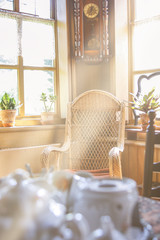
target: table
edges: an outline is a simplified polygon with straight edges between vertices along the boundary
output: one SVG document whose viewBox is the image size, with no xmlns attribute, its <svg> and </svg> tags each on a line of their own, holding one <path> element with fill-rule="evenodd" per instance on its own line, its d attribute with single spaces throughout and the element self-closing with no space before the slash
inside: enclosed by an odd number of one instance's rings
<svg viewBox="0 0 160 240">
<path fill-rule="evenodd" d="M 153 231 L 154 233 L 157 237 L 160 240 L 160 201 L 154 200 L 145 197 L 141 197 L 140 195 L 138 202 L 139 202 L 139 210 L 140 218 L 144 220 L 144 221 L 148 223 L 153 227 Z"/>
</svg>

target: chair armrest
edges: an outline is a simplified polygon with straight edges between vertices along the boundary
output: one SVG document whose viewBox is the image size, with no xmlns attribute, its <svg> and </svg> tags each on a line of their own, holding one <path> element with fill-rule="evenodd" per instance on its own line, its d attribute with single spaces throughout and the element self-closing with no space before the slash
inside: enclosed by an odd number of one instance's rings
<svg viewBox="0 0 160 240">
<path fill-rule="evenodd" d="M 53 145 L 50 145 L 45 148 L 44 149 L 40 157 L 41 162 L 43 167 L 47 168 L 48 170 L 49 166 L 49 156 L 51 152 L 54 153 L 54 157 L 55 163 L 54 169 L 59 169 L 59 165 L 60 155 L 65 152 L 69 150 L 70 145 L 70 141 L 68 139 L 61 147 L 57 147 Z"/>
<path fill-rule="evenodd" d="M 122 174 L 121 159 L 120 152 L 122 152 L 122 150 L 121 149 L 117 147 L 114 147 L 110 150 L 109 155 L 109 169 L 110 175 L 111 177 L 115 177 L 122 178 Z"/>
</svg>

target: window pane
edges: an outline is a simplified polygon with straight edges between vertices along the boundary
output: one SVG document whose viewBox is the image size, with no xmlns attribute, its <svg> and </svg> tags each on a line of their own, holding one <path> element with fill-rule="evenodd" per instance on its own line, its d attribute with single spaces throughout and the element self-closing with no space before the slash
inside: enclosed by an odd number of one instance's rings
<svg viewBox="0 0 160 240">
<path fill-rule="evenodd" d="M 50 0 L 37 0 L 36 5 L 37 15 L 39 15 L 41 17 L 46 18 L 50 18 Z"/>
<path fill-rule="evenodd" d="M 54 72 L 49 71 L 31 70 L 25 70 L 24 73 L 24 81 L 25 101 L 25 115 L 40 115 L 41 112 L 45 110 L 43 108 L 43 104 L 40 100 L 40 96 L 42 92 L 44 92 L 48 94 L 50 94 L 54 93 Z M 54 110 L 54 105 L 53 107 L 53 112 Z"/>
<path fill-rule="evenodd" d="M 1 98 L 4 93 L 5 92 L 10 93 L 14 95 L 17 100 L 18 98 L 18 93 L 17 88 L 18 90 L 17 77 L 17 70 L 9 69 L 0 69 L 0 98 Z"/>
<path fill-rule="evenodd" d="M 9 10 L 13 10 L 13 0 L 0 0 L 0 8 Z"/>
<path fill-rule="evenodd" d="M 159 15 L 160 13 L 160 1 L 158 0 L 134 0 L 135 2 L 135 19 L 137 20 L 141 20 L 147 18 L 148 18 Z"/>
<path fill-rule="evenodd" d="M 157 34 L 157 29 L 160 29 L 160 21 L 156 20 L 158 21 L 153 21 L 149 23 L 139 24 L 140 25 L 135 25 L 133 31 L 133 69 L 135 70 L 139 70 L 154 69 L 159 68 L 159 63 L 160 49 L 159 45 L 160 41 L 160 34 Z"/>
<path fill-rule="evenodd" d="M 148 93 L 154 86 L 155 90 L 155 94 L 156 96 L 160 96 L 160 92 L 159 88 L 160 84 L 160 76 L 156 76 L 154 77 L 150 80 L 144 79 L 142 79 L 141 86 L 141 90 L 142 94 L 145 94 Z M 137 82 L 140 75 L 139 76 L 138 74 L 134 76 L 134 93 L 137 93 L 138 89 Z M 157 118 L 160 118 L 160 111 L 158 111 L 157 114 Z M 148 76 L 152 73 L 146 73 L 148 74 L 143 74 Z"/>
<path fill-rule="evenodd" d="M 20 3 L 20 12 L 23 12 L 32 14 L 36 15 L 36 1 L 34 0 L 21 0 Z"/>
<path fill-rule="evenodd" d="M 40 17 L 46 18 L 50 18 L 50 0 L 21 0 L 20 3 L 20 11 L 23 12 L 32 14 L 37 15 Z"/>
<path fill-rule="evenodd" d="M 24 21 L 23 20 L 22 39 L 22 53 L 24 61 L 24 65 L 33 66 L 47 66 L 51 67 L 54 65 L 55 53 L 54 31 L 54 29 L 53 24 L 46 24 L 38 22 Z"/>
<path fill-rule="evenodd" d="M 160 77 L 159 75 L 154 77 L 150 80 L 144 79 L 142 79 L 141 86 L 142 87 L 141 92 L 144 93 L 148 93 L 154 86 L 155 88 L 155 94 L 159 95 L 160 93 L 159 89 L 160 85 Z M 138 79 L 140 75 L 138 75 L 138 74 L 134 76 L 134 92 L 136 93 L 138 89 L 137 82 Z M 143 74 L 148 76 L 152 73 L 146 73 L 148 74 Z"/>
<path fill-rule="evenodd" d="M 0 39 L 0 64 L 9 64 L 13 65 L 17 64 L 17 54 L 18 56 L 17 49 L 18 49 L 17 44 L 17 24 L 15 19 L 11 19 L 0 15 L 0 34 L 1 32 Z"/>
</svg>

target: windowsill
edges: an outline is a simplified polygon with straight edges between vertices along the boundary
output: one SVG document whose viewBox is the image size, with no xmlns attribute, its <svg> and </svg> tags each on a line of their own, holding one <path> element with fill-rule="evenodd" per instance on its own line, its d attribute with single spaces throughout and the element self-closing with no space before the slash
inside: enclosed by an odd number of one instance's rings
<svg viewBox="0 0 160 240">
<path fill-rule="evenodd" d="M 141 125 L 127 125 L 125 129 L 125 133 L 127 141 L 128 140 L 142 141 L 146 141 L 146 131 L 144 131 L 141 129 Z M 155 122 L 155 130 L 156 132 L 160 132 L 160 125 L 157 125 Z"/>
<path fill-rule="evenodd" d="M 41 123 L 41 119 L 39 118 L 30 118 L 16 119 L 15 126 L 13 127 L 3 127 L 1 119 L 0 122 L 0 132 L 3 131 L 5 132 L 10 131 L 8 132 L 15 131 L 28 130 L 26 129 L 31 130 L 35 130 L 44 129 L 54 128 L 55 126 L 64 125 L 65 123 L 65 119 L 60 119 L 62 118 L 55 117 L 53 124 L 45 124 L 45 125 Z"/>
<path fill-rule="evenodd" d="M 56 128 L 64 128 L 64 124 L 54 124 L 52 125 L 38 125 L 26 126 L 22 126 L 6 127 L 0 127 L 0 133 L 15 132 L 34 131 L 38 131 L 42 130 L 40 131 L 47 130 L 52 130 Z"/>
<path fill-rule="evenodd" d="M 139 120 L 138 125 L 131 124 L 127 124 L 125 127 L 126 131 L 128 129 L 141 129 L 141 124 Z M 155 126 L 156 130 L 160 130 L 160 121 L 158 120 L 155 121 Z"/>
</svg>

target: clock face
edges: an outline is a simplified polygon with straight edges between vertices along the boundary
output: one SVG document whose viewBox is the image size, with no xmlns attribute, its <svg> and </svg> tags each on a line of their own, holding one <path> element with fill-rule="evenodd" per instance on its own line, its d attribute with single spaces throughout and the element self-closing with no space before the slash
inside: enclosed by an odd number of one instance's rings
<svg viewBox="0 0 160 240">
<path fill-rule="evenodd" d="M 99 11 L 99 9 L 98 5 L 97 5 L 93 3 L 88 3 L 90 4 L 86 4 L 84 7 L 84 13 L 87 18 L 94 18 L 98 15 Z"/>
</svg>

